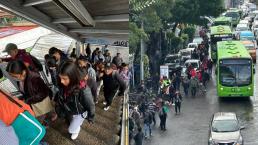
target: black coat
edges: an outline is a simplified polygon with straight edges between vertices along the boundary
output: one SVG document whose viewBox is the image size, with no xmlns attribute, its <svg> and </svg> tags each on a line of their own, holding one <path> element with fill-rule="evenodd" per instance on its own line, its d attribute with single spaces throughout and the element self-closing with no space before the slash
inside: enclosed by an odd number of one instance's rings
<svg viewBox="0 0 258 145">
<path fill-rule="evenodd" d="M 60 90 L 57 97 L 56 98 L 57 105 L 61 107 L 65 112 L 65 114 L 72 115 L 74 115 L 83 114 L 86 110 L 88 114 L 87 117 L 88 120 L 92 121 L 94 120 L 95 112 L 95 106 L 91 92 L 90 88 L 87 86 L 86 88 L 82 89 L 80 89 L 79 93 L 75 94 L 72 94 L 66 97 L 64 97 L 64 93 L 63 89 L 60 89 Z"/>
</svg>

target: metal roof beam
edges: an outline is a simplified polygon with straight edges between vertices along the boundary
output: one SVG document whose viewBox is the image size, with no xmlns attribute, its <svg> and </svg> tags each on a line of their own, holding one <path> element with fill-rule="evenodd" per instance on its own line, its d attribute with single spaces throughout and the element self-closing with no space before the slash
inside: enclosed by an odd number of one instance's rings
<svg viewBox="0 0 258 145">
<path fill-rule="evenodd" d="M 70 14 L 81 22 L 82 24 L 86 26 L 89 25 L 95 26 L 95 22 L 90 14 L 81 2 L 80 0 L 55 0 L 56 4 L 67 9 L 70 13 L 67 14 Z"/>
<path fill-rule="evenodd" d="M 51 22 L 55 24 L 64 23 L 77 23 L 77 21 L 72 18 L 58 18 L 60 19 L 55 19 Z"/>
<path fill-rule="evenodd" d="M 23 4 L 24 7 L 27 7 L 36 5 L 50 2 L 53 0 L 26 0 Z"/>
<path fill-rule="evenodd" d="M 129 15 L 127 14 L 123 14 L 119 15 L 114 15 L 102 16 L 98 16 L 94 17 L 95 22 L 101 23 L 110 22 L 128 22 L 129 20 Z"/>
<path fill-rule="evenodd" d="M 73 29 L 69 30 L 69 32 L 82 33 L 96 34 L 100 33 L 98 34 L 111 34 L 116 35 L 116 34 L 118 35 L 129 34 L 129 30 L 114 30 L 98 29 L 88 29 L 82 28 L 84 29 Z"/>
</svg>

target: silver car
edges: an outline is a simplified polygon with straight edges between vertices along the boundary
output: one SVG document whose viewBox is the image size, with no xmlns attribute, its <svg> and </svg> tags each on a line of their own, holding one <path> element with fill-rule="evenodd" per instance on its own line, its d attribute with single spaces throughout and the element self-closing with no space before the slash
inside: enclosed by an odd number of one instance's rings
<svg viewBox="0 0 258 145">
<path fill-rule="evenodd" d="M 242 137 L 241 133 L 241 129 L 245 128 L 242 126 L 240 126 L 239 122 L 235 113 L 229 112 L 219 112 L 214 114 L 211 120 L 210 127 L 209 136 L 208 145 L 243 145 L 244 143 L 243 137 Z"/>
</svg>

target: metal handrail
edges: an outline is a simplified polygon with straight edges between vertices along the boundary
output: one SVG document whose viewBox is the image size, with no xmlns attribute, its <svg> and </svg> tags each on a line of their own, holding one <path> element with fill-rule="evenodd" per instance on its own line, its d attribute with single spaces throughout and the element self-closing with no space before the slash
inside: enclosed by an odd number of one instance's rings
<svg viewBox="0 0 258 145">
<path fill-rule="evenodd" d="M 121 136 L 121 141 L 120 145 L 129 145 L 129 101 L 128 103 L 129 98 L 128 93 L 126 93 L 124 94 L 123 107 L 122 123 Z"/>
</svg>

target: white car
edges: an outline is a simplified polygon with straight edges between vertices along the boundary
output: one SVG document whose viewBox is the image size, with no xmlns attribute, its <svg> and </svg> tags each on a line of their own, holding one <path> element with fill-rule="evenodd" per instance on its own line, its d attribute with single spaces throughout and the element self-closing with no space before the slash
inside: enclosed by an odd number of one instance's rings
<svg viewBox="0 0 258 145">
<path fill-rule="evenodd" d="M 242 135 L 241 136 L 241 131 L 244 127 L 240 125 L 239 121 L 235 113 L 229 112 L 217 112 L 219 113 L 215 113 L 212 118 L 210 123 L 209 136 L 208 145 L 244 145 L 244 141 Z"/>
<path fill-rule="evenodd" d="M 197 43 L 197 45 L 201 44 L 203 40 L 201 37 L 196 37 L 194 38 L 192 43 Z"/>
<path fill-rule="evenodd" d="M 248 26 L 245 24 L 238 24 L 235 30 L 234 35 L 235 37 L 239 39 L 239 35 L 241 31 L 249 31 L 249 26 Z"/>
<path fill-rule="evenodd" d="M 253 22 L 252 30 L 255 34 L 258 29 L 258 22 L 257 20 L 254 24 Z"/>
<path fill-rule="evenodd" d="M 189 59 L 185 61 L 185 65 L 187 68 L 190 64 L 195 70 L 199 69 L 201 64 L 200 60 L 196 59 Z"/>
<path fill-rule="evenodd" d="M 192 52 L 193 52 L 195 48 L 188 48 L 184 49 L 181 49 L 179 52 L 180 57 L 181 55 L 181 62 L 185 62 L 186 60 L 191 59 Z"/>
<path fill-rule="evenodd" d="M 239 24 L 246 24 L 248 27 L 250 24 L 248 20 L 241 20 L 240 19 Z"/>
<path fill-rule="evenodd" d="M 187 47 L 188 48 L 198 48 L 198 44 L 196 43 L 189 43 Z"/>
</svg>

